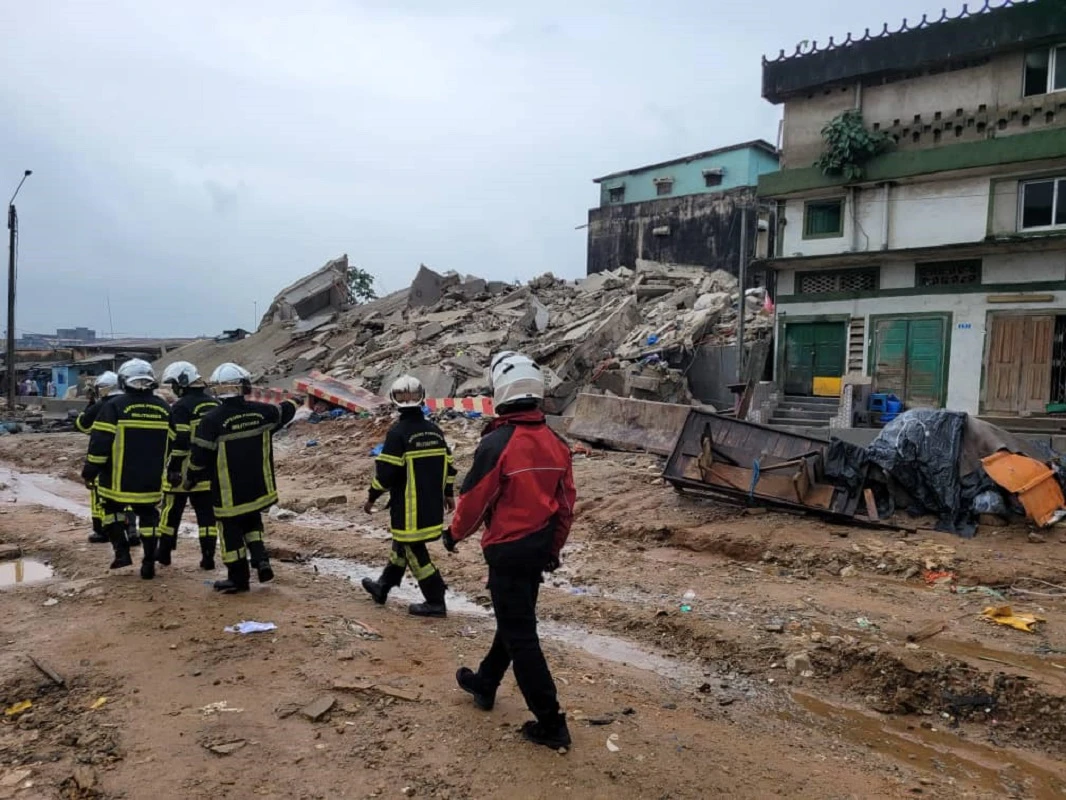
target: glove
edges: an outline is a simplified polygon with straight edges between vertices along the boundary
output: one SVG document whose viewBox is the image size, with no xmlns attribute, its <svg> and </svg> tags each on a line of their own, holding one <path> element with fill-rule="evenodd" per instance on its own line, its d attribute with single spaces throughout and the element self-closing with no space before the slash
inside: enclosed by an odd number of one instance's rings
<svg viewBox="0 0 1066 800">
<path fill-rule="evenodd" d="M 95 478 L 83 478 L 84 485 L 90 490 L 94 488 L 96 482 Z"/>
<path fill-rule="evenodd" d="M 190 491 L 194 488 L 195 484 L 194 479 L 190 477 L 186 477 L 183 484 L 184 491 Z"/>
<path fill-rule="evenodd" d="M 374 501 L 372 500 L 368 500 L 363 507 L 364 512 L 369 515 L 373 513 Z"/>
<path fill-rule="evenodd" d="M 451 553 L 457 553 L 457 542 L 453 537 L 450 528 L 446 528 L 443 532 L 442 536 L 442 540 L 446 550 Z"/>
<path fill-rule="evenodd" d="M 560 557 L 557 555 L 550 555 L 545 565 L 545 571 L 550 572 L 548 573 L 554 572 L 560 568 L 561 564 Z"/>
<path fill-rule="evenodd" d="M 183 484 L 183 478 L 181 472 L 173 471 L 168 472 L 168 481 L 171 487 L 177 487 Z"/>
<path fill-rule="evenodd" d="M 454 512 L 456 508 L 456 502 L 454 496 L 446 496 L 444 502 L 445 508 L 447 512 Z"/>
</svg>

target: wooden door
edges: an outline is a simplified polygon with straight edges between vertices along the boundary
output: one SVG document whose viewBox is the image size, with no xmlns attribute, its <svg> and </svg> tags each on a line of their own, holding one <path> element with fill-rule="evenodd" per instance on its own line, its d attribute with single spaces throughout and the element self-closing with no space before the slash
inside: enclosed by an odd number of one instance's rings
<svg viewBox="0 0 1066 800">
<path fill-rule="evenodd" d="M 985 410 L 989 413 L 1017 413 L 1017 399 L 1022 371 L 1022 362 L 1021 355 L 1024 350 L 1025 328 L 1025 316 L 998 316 L 993 318 L 990 328 L 987 367 Z"/>
<path fill-rule="evenodd" d="M 847 323 L 835 322 L 795 323 L 787 324 L 785 330 L 785 365 L 784 390 L 787 395 L 811 395 L 813 390 L 813 378 L 818 377 L 842 377 L 846 365 L 847 345 Z"/>
<path fill-rule="evenodd" d="M 944 372 L 947 349 L 947 320 L 943 315 L 925 318 L 884 318 L 876 320 L 873 329 L 873 356 L 871 370 L 875 392 L 894 394 L 908 407 L 942 408 L 944 403 Z"/>
<path fill-rule="evenodd" d="M 1044 414 L 1050 398 L 1052 352 L 1055 324 L 1055 316 L 1026 316 L 1024 328 L 1024 347 L 1021 370 L 1020 395 L 1018 405 L 1020 412 Z"/>
</svg>

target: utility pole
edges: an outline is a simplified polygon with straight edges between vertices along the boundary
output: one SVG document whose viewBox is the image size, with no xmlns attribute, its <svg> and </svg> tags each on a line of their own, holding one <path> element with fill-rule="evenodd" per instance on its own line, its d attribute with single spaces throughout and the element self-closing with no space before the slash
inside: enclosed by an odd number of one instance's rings
<svg viewBox="0 0 1066 800">
<path fill-rule="evenodd" d="M 740 251 L 738 269 L 738 275 L 740 294 L 737 330 L 737 383 L 743 382 L 745 378 L 744 366 L 745 358 L 745 344 L 744 340 L 745 330 L 746 302 L 745 286 L 747 275 L 747 263 L 748 257 L 747 248 L 748 208 L 747 202 L 740 206 L 741 219 L 740 232 Z"/>
<path fill-rule="evenodd" d="M 15 302 L 17 237 L 18 221 L 14 201 L 26 178 L 32 174 L 32 170 L 26 170 L 9 203 L 8 212 L 9 246 L 7 329 L 6 356 L 7 387 L 7 405 L 9 414 L 14 414 L 15 408 L 16 383 L 15 348 Z"/>
</svg>

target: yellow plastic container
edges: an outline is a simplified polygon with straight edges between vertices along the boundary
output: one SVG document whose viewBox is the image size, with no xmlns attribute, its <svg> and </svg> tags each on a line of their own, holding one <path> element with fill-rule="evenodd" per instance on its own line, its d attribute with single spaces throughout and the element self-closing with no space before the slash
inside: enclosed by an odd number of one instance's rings
<svg viewBox="0 0 1066 800">
<path fill-rule="evenodd" d="M 823 397 L 840 397 L 842 386 L 842 378 L 838 377 L 815 377 L 813 380 L 813 395 Z"/>
</svg>

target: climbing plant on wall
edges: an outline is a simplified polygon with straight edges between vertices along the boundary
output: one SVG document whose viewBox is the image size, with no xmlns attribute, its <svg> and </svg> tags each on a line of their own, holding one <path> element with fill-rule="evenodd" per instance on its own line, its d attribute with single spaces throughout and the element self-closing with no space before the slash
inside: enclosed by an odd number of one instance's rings
<svg viewBox="0 0 1066 800">
<path fill-rule="evenodd" d="M 849 109 L 836 117 L 824 126 L 821 132 L 825 145 L 824 151 L 814 165 L 827 175 L 841 175 L 848 181 L 860 180 L 864 174 L 864 165 L 872 158 L 883 152 L 889 145 L 891 138 L 882 132 L 871 132 L 865 128 L 861 111 L 857 109 Z"/>
</svg>

